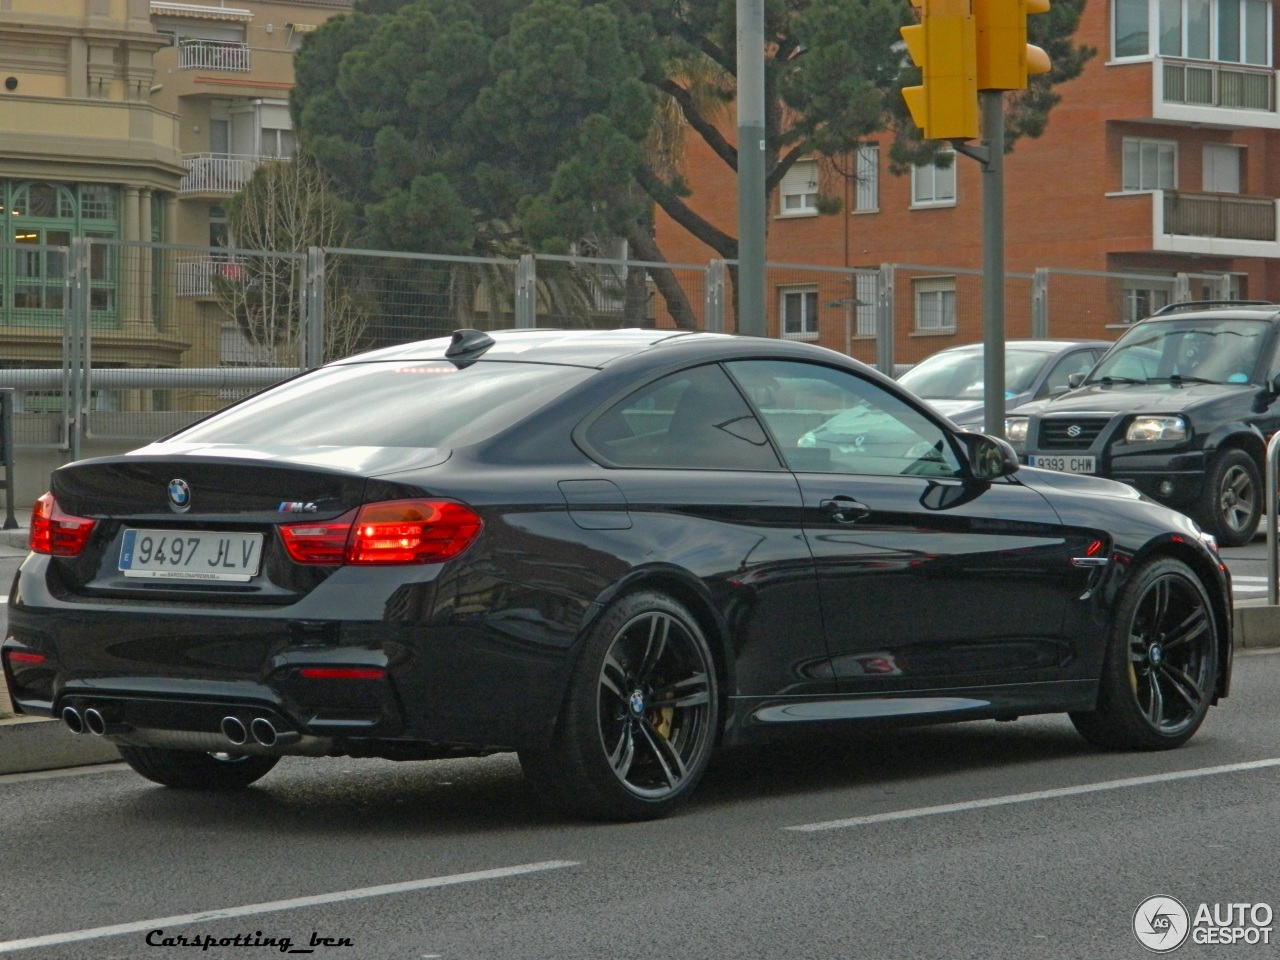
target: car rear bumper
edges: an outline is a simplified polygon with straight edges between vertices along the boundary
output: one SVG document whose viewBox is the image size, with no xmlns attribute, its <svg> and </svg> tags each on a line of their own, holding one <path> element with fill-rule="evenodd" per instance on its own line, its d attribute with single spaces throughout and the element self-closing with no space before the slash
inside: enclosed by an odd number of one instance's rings
<svg viewBox="0 0 1280 960">
<path fill-rule="evenodd" d="M 402 585 L 379 604 L 383 619 L 312 619 L 287 608 L 164 610 L 92 598 L 57 598 L 44 589 L 43 562 L 26 563 L 11 605 L 3 668 L 15 707 L 27 715 L 61 718 L 70 709 L 84 727 L 90 709 L 103 735 L 121 744 L 264 753 L 388 755 L 369 746 L 376 741 L 494 749 L 542 743 L 550 736 L 568 678 L 572 648 L 585 606 L 514 584 L 488 581 L 490 607 L 472 608 L 465 617 L 457 614 L 458 583 L 450 583 L 450 604 L 436 604 L 433 589 L 407 599 Z M 348 605 L 354 612 L 369 612 L 368 594 Z M 572 620 L 571 624 L 533 615 L 540 608 Z M 239 724 L 246 734 L 238 744 L 226 734 Z M 509 603 L 519 603 L 522 616 L 513 618 Z"/>
</svg>

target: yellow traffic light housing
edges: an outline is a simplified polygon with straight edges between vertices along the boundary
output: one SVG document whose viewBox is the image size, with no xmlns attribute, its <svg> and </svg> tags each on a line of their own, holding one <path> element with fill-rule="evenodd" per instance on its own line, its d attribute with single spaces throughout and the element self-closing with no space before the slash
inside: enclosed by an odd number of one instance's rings
<svg viewBox="0 0 1280 960">
<path fill-rule="evenodd" d="M 973 11 L 976 22 L 977 44 L 977 90 L 1014 90 L 1027 88 L 1028 76 L 1050 72 L 1051 63 L 1044 50 L 1027 42 L 1026 16 L 1049 12 L 1050 0 L 973 0 Z"/>
<path fill-rule="evenodd" d="M 920 13 L 920 23 L 901 28 L 901 33 L 912 61 L 922 70 L 922 84 L 903 89 L 903 96 L 914 121 L 927 139 L 976 139 L 979 135 L 979 118 L 977 96 L 977 73 L 976 26 L 969 0 L 911 0 Z M 1046 4 L 1048 0 L 1029 0 Z"/>
</svg>

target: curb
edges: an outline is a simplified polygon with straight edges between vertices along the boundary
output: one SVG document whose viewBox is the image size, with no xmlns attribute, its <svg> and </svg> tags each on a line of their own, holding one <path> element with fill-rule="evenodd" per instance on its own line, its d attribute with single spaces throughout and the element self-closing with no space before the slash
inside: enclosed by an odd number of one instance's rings
<svg viewBox="0 0 1280 960">
<path fill-rule="evenodd" d="M 114 744 L 100 737 L 71 735 L 62 723 L 47 719 L 19 717 L 0 721 L 0 775 L 31 772 L 116 762 L 122 758 Z"/>
</svg>

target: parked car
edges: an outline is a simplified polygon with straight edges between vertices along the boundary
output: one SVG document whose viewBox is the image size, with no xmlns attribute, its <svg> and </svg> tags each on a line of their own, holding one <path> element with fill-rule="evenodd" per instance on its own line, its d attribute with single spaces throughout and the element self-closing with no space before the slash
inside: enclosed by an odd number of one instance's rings
<svg viewBox="0 0 1280 960">
<path fill-rule="evenodd" d="M 1159 750 L 1186 742 L 1230 685 L 1231 590 L 1212 543 L 1185 517 L 1110 481 L 1021 468 L 1006 442 L 953 427 L 897 383 L 842 355 L 805 343 L 653 330 L 467 332 L 340 360 L 276 386 L 131 454 L 75 462 L 57 470 L 32 519 L 32 551 L 14 580 L 1 662 L 16 709 L 112 740 L 135 771 L 159 784 L 196 790 L 246 787 L 288 754 L 429 759 L 516 750 L 526 775 L 550 802 L 593 818 L 659 817 L 690 796 L 716 748 L 785 735 L 820 736 L 856 723 L 928 723 L 1066 711 L 1087 740 L 1110 747 Z M 857 409 L 864 443 L 826 443 L 812 432 L 836 414 Z"/>
<path fill-rule="evenodd" d="M 1026 339 L 1008 341 L 1005 345 L 1005 410 L 1010 411 L 1031 400 L 1066 392 L 1070 375 L 1086 373 L 1111 345 L 1110 341 L 1090 340 Z M 897 377 L 900 382 L 960 426 L 982 430 L 984 419 L 984 343 L 975 343 L 947 348 L 933 354 Z"/>
<path fill-rule="evenodd" d="M 1065 394 L 1026 405 L 1007 420 L 1007 436 L 1027 463 L 1048 469 L 1113 478 L 1128 483 L 1150 497 L 1188 513 L 1223 545 L 1240 546 L 1254 538 L 1262 512 L 1266 440 L 1280 427 L 1280 352 L 1278 348 L 1279 306 L 1255 302 L 1211 301 L 1173 304 L 1130 328 L 1090 373 Z"/>
</svg>

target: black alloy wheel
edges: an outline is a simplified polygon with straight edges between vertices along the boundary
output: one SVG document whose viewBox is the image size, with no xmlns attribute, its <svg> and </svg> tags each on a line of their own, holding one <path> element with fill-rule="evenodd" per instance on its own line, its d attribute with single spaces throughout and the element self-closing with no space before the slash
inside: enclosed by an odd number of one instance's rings
<svg viewBox="0 0 1280 960">
<path fill-rule="evenodd" d="M 606 613 L 588 638 L 571 684 L 555 745 L 547 751 L 521 751 L 522 765 L 543 794 L 557 806 L 594 818 L 627 820 L 661 817 L 686 799 L 703 774 L 716 742 L 720 709 L 715 663 L 698 623 L 677 601 L 659 593 L 641 592 L 622 598 Z"/>
<path fill-rule="evenodd" d="M 1240 449 L 1229 449 L 1220 453 L 1213 462 L 1205 479 L 1201 525 L 1216 537 L 1221 545 L 1233 547 L 1245 545 L 1251 541 L 1257 529 L 1262 511 L 1262 486 L 1257 465 L 1249 454 Z"/>
<path fill-rule="evenodd" d="M 1087 740 L 1101 746 L 1122 749 L 1164 749 L 1184 744 L 1201 725 L 1213 698 L 1217 678 L 1219 647 L 1218 629 L 1208 592 L 1192 570 L 1180 561 L 1161 557 L 1137 569 L 1117 609 L 1118 615 L 1101 680 L 1097 709 L 1070 714 L 1074 725 Z"/>
<path fill-rule="evenodd" d="M 206 753 L 165 748 L 120 745 L 118 748 L 123 759 L 135 772 L 156 783 L 173 788 L 207 790 L 229 790 L 247 787 L 271 771 L 281 758 L 277 756 Z"/>
</svg>

